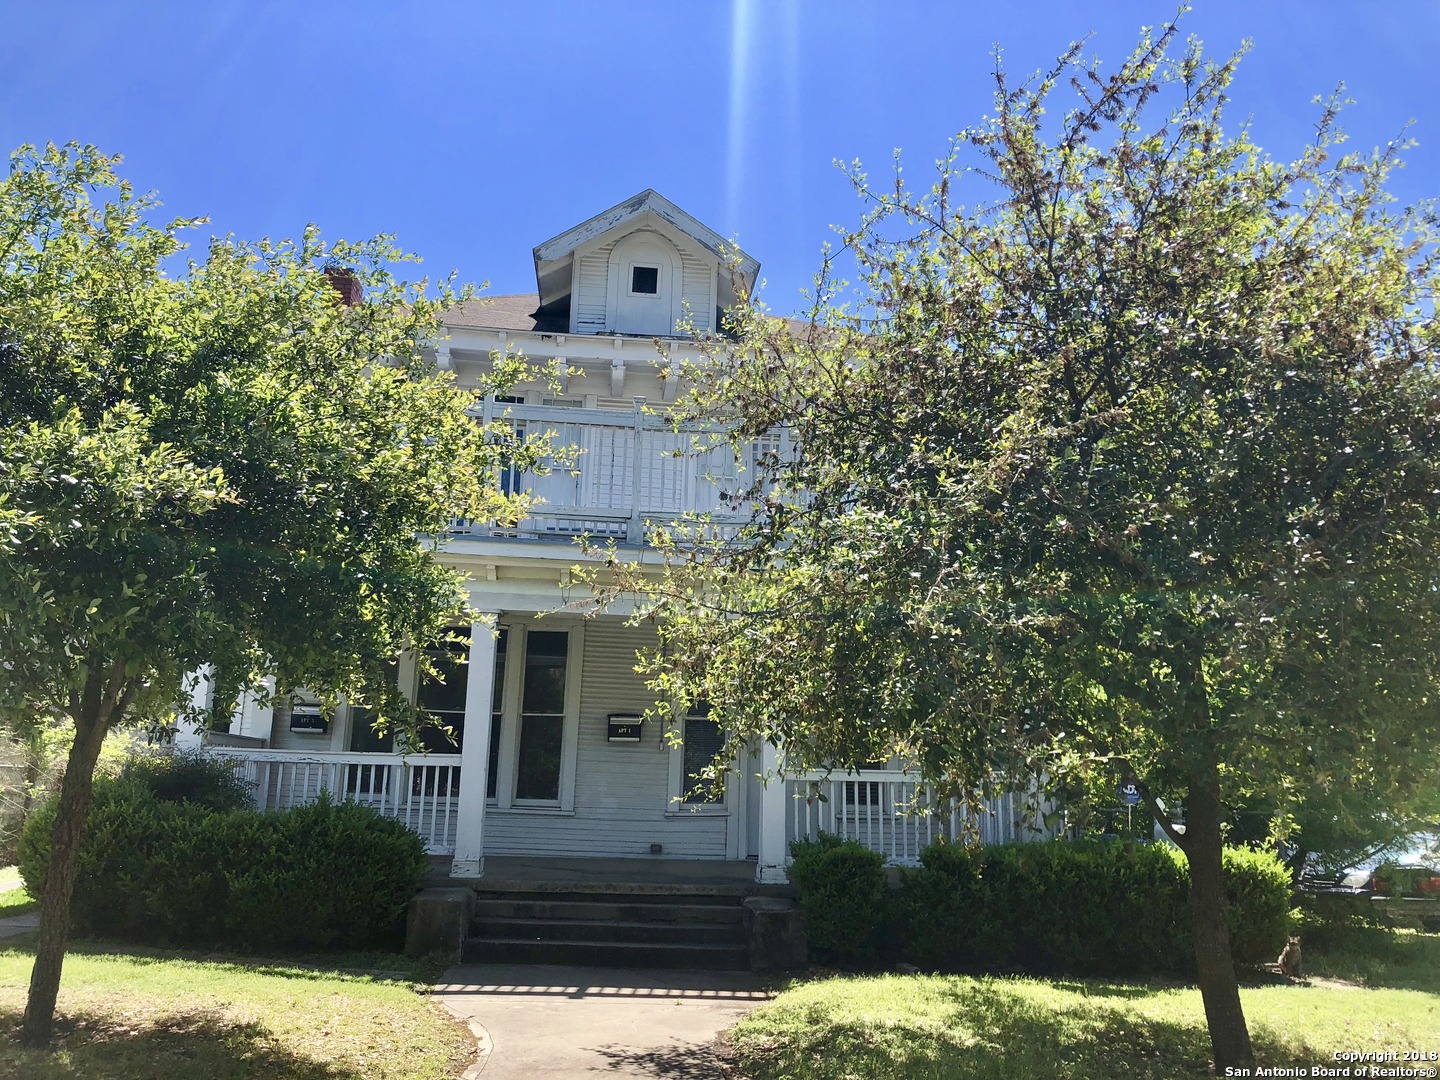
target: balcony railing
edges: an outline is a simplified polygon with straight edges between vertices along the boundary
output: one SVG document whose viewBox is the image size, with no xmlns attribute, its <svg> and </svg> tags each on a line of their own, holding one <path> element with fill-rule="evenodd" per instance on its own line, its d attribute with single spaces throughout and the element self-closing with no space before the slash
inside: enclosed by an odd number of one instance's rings
<svg viewBox="0 0 1440 1080">
<path fill-rule="evenodd" d="M 752 484 L 758 456 L 779 450 L 783 436 L 775 435 L 751 444 L 739 458 L 727 444 L 713 445 L 718 427 L 677 432 L 665 418 L 646 413 L 638 403 L 632 412 L 556 406 L 508 405 L 487 401 L 479 416 L 487 421 L 504 420 L 524 436 L 547 435 L 553 453 L 544 472 L 502 470 L 497 482 L 506 493 L 528 495 L 532 501 L 531 514 L 513 526 L 469 521 L 456 528 L 455 537 L 572 538 L 585 533 L 599 540 L 642 544 L 648 527 L 675 521 L 686 515 L 706 515 L 715 529 L 732 530 L 749 517 L 749 510 L 735 494 L 742 484 Z"/>
<path fill-rule="evenodd" d="M 1045 824 L 1034 787 L 1027 791 L 1012 791 L 984 800 L 977 813 L 955 800 L 939 800 L 934 789 L 910 773 L 892 770 L 865 770 L 858 773 L 812 773 L 787 779 L 787 841 L 813 840 L 823 833 L 854 841 L 885 855 L 888 865 L 915 865 L 923 848 L 938 840 L 990 844 L 1049 839 L 1055 834 Z"/>
<path fill-rule="evenodd" d="M 229 761 L 250 785 L 258 810 L 287 809 L 316 801 L 324 791 L 335 801 L 352 800 L 404 823 L 424 839 L 430 854 L 452 854 L 454 850 L 460 778 L 460 755 L 410 755 L 362 753 L 298 753 L 211 746 L 206 754 Z"/>
</svg>

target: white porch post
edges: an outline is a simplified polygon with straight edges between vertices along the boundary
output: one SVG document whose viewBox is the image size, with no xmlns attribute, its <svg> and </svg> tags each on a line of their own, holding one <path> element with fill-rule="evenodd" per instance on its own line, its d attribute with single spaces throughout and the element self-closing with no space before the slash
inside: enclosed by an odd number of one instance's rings
<svg viewBox="0 0 1440 1080">
<path fill-rule="evenodd" d="M 786 813 L 789 803 L 785 778 L 781 775 L 779 750 L 768 742 L 762 746 L 761 763 L 762 788 L 759 803 L 759 847 L 755 880 L 761 883 L 783 884 L 789 880 L 786 870 Z"/>
<path fill-rule="evenodd" d="M 455 877 L 479 877 L 483 875 L 483 833 L 496 657 L 496 633 L 493 623 L 494 613 L 484 613 L 490 616 L 486 621 L 476 620 L 472 625 L 464 719 L 464 735 L 461 756 L 461 784 L 457 810 L 456 837 L 451 873 Z"/>
</svg>

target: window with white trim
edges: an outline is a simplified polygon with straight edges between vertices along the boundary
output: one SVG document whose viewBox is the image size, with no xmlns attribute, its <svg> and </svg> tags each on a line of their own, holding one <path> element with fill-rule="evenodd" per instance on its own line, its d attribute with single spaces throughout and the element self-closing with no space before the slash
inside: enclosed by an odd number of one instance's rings
<svg viewBox="0 0 1440 1080">
<path fill-rule="evenodd" d="M 576 754 L 578 745 L 580 660 L 583 647 L 583 629 L 576 625 L 556 630 L 548 619 L 542 629 L 520 621 L 501 628 L 497 646 L 487 798 L 498 810 L 573 811 Z"/>
<path fill-rule="evenodd" d="M 630 295 L 658 295 L 659 289 L 660 269 L 659 265 L 632 264 L 630 268 Z"/>
<path fill-rule="evenodd" d="M 678 807 L 694 810 L 725 810 L 728 784 L 717 790 L 711 783 L 709 773 L 717 756 L 723 751 L 725 742 L 724 733 L 717 722 L 709 716 L 709 707 L 701 705 L 680 720 L 680 740 L 671 749 L 670 774 L 671 795 L 678 800 Z"/>
<path fill-rule="evenodd" d="M 563 758 L 568 635 L 565 631 L 531 631 L 527 634 L 515 775 L 515 801 L 559 802 Z"/>
<path fill-rule="evenodd" d="M 459 754 L 463 747 L 465 709 L 468 680 L 469 648 L 468 632 L 452 630 L 453 634 L 466 634 L 425 651 L 437 670 L 435 674 L 421 679 L 414 702 L 422 714 L 422 722 L 417 734 L 420 748 L 429 753 Z"/>
<path fill-rule="evenodd" d="M 492 700 L 492 713 L 489 740 L 486 792 L 486 800 L 493 801 L 497 796 L 505 679 L 509 634 L 508 628 L 499 628 L 496 635 L 495 664 Z"/>
</svg>

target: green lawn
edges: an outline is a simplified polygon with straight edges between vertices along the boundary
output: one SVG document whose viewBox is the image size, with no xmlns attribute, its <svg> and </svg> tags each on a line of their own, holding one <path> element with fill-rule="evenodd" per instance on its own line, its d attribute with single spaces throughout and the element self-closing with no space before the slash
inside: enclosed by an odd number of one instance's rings
<svg viewBox="0 0 1440 1080">
<path fill-rule="evenodd" d="M 33 899 L 24 888 L 4 888 L 8 883 L 20 881 L 18 869 L 12 867 L 0 869 L 0 896 L 0 918 L 24 914 L 38 910 L 38 900 Z"/>
<path fill-rule="evenodd" d="M 472 1041 L 467 1030 L 418 992 L 436 972 L 398 957 L 344 957 L 339 963 L 402 969 L 379 976 L 310 967 L 177 958 L 174 954 L 105 952 L 100 945 L 82 944 L 66 958 L 58 1011 L 57 1048 L 52 1054 L 22 1051 L 16 1040 L 33 957 L 27 946 L 0 951 L 0 1076 L 44 1080 L 101 1077 L 116 1080 L 165 1077 L 194 1077 L 209 1080 L 356 1080 L 372 1078 L 435 1080 L 457 1076 L 470 1057 Z"/>
<path fill-rule="evenodd" d="M 794 984 L 771 1003 L 746 1016 L 730 1033 L 731 1054 L 742 1075 L 755 1078 L 936 1078 L 991 1077 L 1009 1080 L 1110 1077 L 1159 1078 L 1206 1077 L 1210 1051 L 1198 990 L 1174 985 L 1049 979 L 884 975 L 828 978 Z M 1440 1049 L 1440 935 L 1358 935 L 1348 949 L 1309 961 L 1318 975 L 1307 983 L 1252 986 L 1241 992 L 1260 1062 L 1267 1065 L 1333 1064 L 1333 1051 Z M 1327 977 L 1326 971 L 1368 976 L 1364 986 Z M 1368 938 L 1380 959 L 1366 960 Z"/>
</svg>

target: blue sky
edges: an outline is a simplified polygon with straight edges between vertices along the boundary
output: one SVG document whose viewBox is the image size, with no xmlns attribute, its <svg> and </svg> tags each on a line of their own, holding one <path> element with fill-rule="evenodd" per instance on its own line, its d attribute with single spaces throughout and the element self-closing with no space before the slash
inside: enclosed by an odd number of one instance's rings
<svg viewBox="0 0 1440 1080">
<path fill-rule="evenodd" d="M 1032 72 L 1078 37 L 1113 67 L 1131 49 L 1141 25 L 1159 23 L 1174 12 L 1170 2 L 744 0 L 443 3 L 310 2 L 88 3 L 54 0 L 9 5 L 0 44 L 0 144 L 76 140 L 126 155 L 125 173 L 140 187 L 156 189 L 174 214 L 208 214 L 212 231 L 248 238 L 293 236 L 312 220 L 330 237 L 392 232 L 424 259 L 423 272 L 489 282 L 496 293 L 533 291 L 531 247 L 639 190 L 652 186 L 760 259 L 771 306 L 795 308 L 834 224 L 853 223 L 861 207 L 832 160 L 860 158 L 878 175 L 901 147 L 911 176 L 919 179 L 956 131 L 990 108 L 990 48 L 999 43 L 1011 72 Z M 1250 116 L 1258 140 L 1277 156 L 1291 156 L 1313 134 L 1313 97 L 1344 81 L 1357 103 L 1345 116 L 1353 149 L 1386 143 L 1410 120 L 1419 143 L 1392 188 L 1405 202 L 1440 195 L 1440 0 L 1198 0 L 1182 26 L 1223 56 L 1249 37 L 1255 42 L 1233 89 L 1232 123 Z"/>
</svg>

